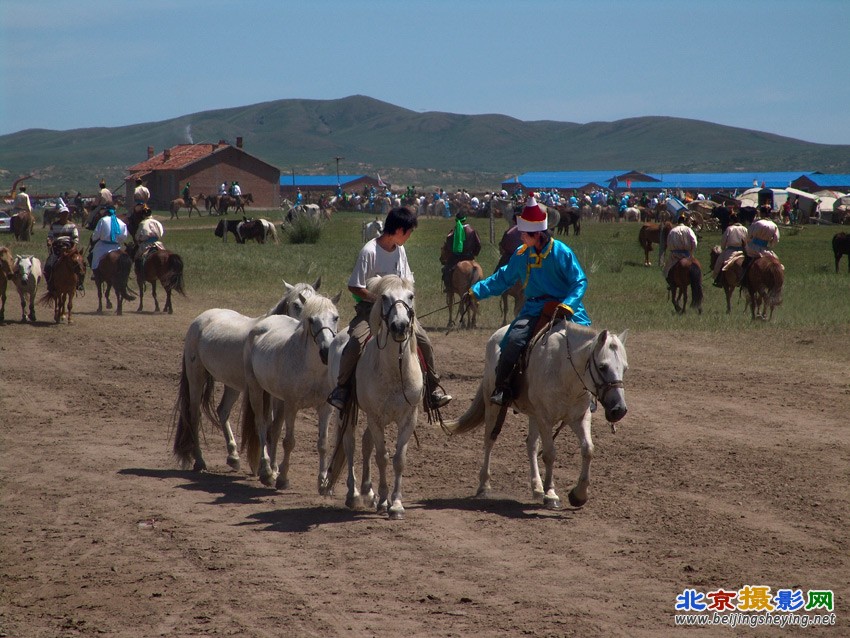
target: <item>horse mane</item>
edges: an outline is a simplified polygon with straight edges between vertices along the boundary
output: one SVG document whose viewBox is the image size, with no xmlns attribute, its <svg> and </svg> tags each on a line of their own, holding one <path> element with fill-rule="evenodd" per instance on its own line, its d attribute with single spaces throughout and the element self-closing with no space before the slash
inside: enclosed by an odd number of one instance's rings
<svg viewBox="0 0 850 638">
<path fill-rule="evenodd" d="M 325 311 L 335 307 L 334 302 L 329 298 L 317 293 L 308 298 L 305 302 L 300 321 L 303 326 L 309 331 L 308 323 L 311 317 L 314 317 Z"/>
</svg>

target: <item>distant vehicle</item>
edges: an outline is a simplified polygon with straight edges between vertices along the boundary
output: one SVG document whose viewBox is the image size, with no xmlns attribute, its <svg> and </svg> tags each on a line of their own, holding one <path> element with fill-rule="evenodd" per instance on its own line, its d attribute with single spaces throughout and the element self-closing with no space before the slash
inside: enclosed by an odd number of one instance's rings
<svg viewBox="0 0 850 638">
<path fill-rule="evenodd" d="M 11 224 L 11 218 L 8 212 L 4 211 L 0 211 L 0 233 L 12 233 Z"/>
</svg>

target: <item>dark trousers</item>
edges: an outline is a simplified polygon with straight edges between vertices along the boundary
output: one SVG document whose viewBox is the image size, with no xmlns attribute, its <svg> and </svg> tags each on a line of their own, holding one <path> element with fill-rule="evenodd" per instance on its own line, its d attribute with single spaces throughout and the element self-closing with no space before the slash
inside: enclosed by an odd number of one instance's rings
<svg viewBox="0 0 850 638">
<path fill-rule="evenodd" d="M 513 321 L 501 343 L 501 352 L 496 368 L 496 390 L 508 390 L 514 370 L 530 340 L 535 326 L 540 315 L 520 315 Z"/>
</svg>

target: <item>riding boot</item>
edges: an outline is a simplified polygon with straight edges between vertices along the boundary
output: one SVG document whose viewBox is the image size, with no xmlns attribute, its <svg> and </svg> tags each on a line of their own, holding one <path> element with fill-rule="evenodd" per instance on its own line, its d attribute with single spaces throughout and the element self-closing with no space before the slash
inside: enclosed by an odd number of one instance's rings
<svg viewBox="0 0 850 638">
<path fill-rule="evenodd" d="M 722 275 L 723 274 L 719 275 L 714 279 L 713 284 L 714 286 L 719 288 L 723 288 L 723 284 L 721 280 L 722 276 Z"/>
<path fill-rule="evenodd" d="M 495 387 L 490 399 L 491 403 L 501 406 L 508 404 L 512 401 L 512 396 L 511 383 L 515 366 L 515 362 L 511 361 L 506 361 L 502 355 L 499 360 L 496 366 L 496 374 Z"/>
<path fill-rule="evenodd" d="M 445 393 L 439 386 L 439 376 L 431 370 L 427 370 L 425 375 L 426 395 L 428 398 L 430 409 L 438 409 L 443 407 L 453 400 L 452 396 Z"/>
</svg>

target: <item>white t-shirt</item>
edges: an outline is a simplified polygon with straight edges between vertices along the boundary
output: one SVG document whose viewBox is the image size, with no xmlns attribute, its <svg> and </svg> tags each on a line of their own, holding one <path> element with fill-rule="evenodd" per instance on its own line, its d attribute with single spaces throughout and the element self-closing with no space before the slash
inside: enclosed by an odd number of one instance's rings
<svg viewBox="0 0 850 638">
<path fill-rule="evenodd" d="M 379 246 L 376 239 L 372 239 L 364 245 L 359 254 L 348 283 L 349 287 L 366 288 L 366 282 L 371 278 L 376 276 L 397 275 L 403 279 L 413 282 L 414 278 L 409 266 L 404 247 L 399 245 L 390 253 Z"/>
</svg>

